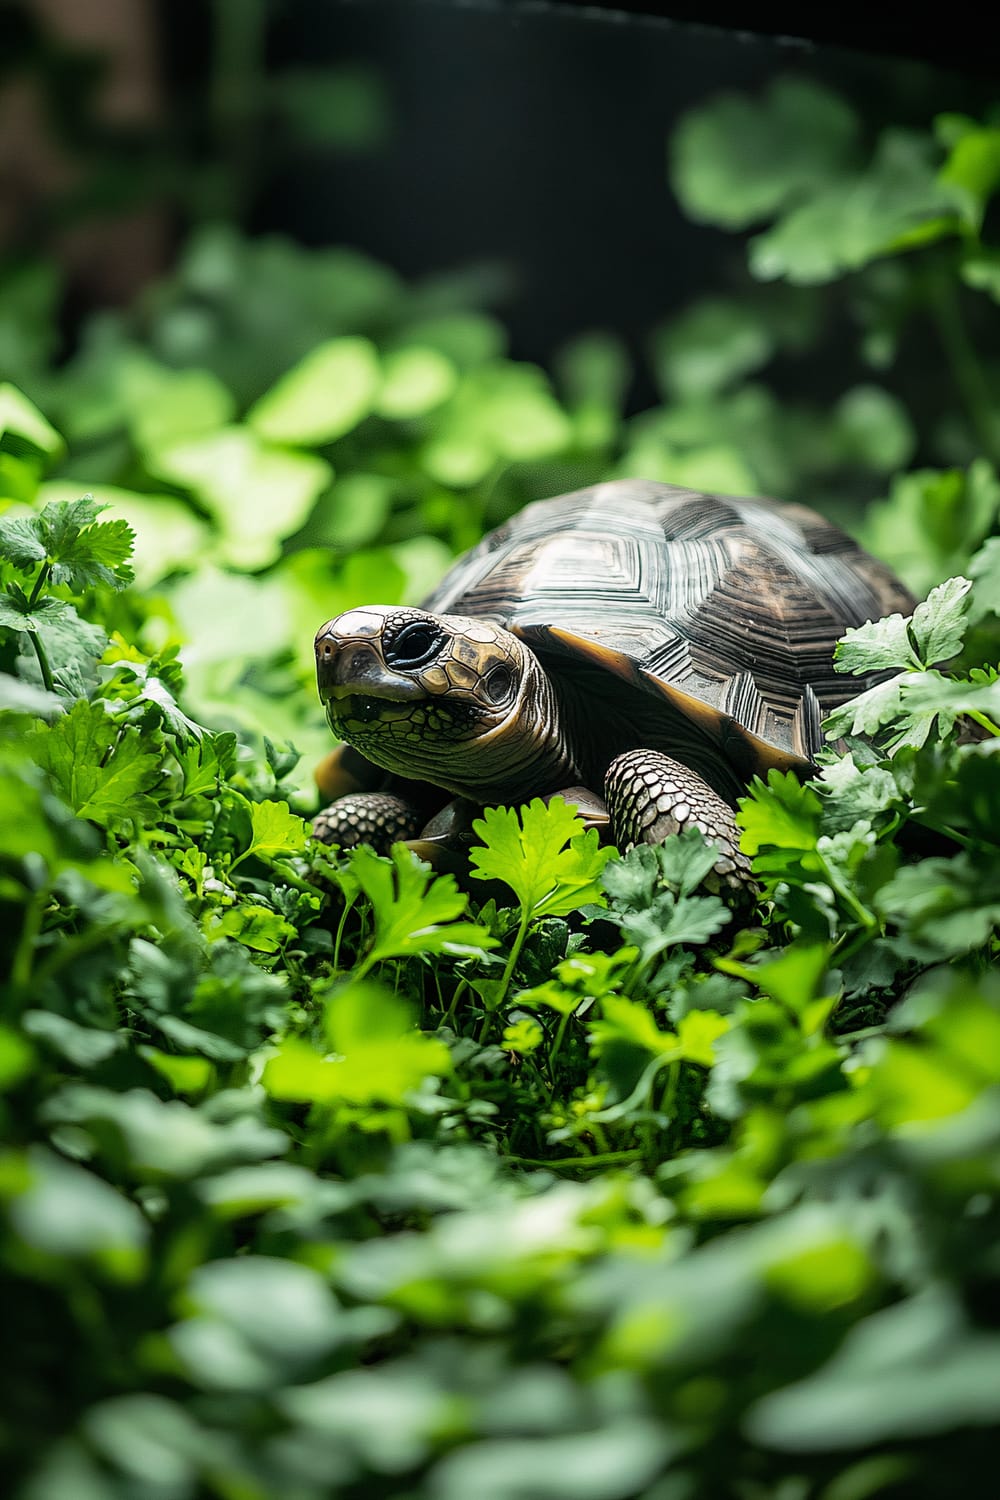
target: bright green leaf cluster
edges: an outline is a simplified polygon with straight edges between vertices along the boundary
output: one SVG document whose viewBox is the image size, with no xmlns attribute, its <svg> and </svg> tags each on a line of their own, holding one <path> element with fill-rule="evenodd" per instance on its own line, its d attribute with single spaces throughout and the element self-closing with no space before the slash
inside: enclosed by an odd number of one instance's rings
<svg viewBox="0 0 1000 1500">
<path fill-rule="evenodd" d="M 0 273 L 0 338 L 67 442 L 18 391 L 0 391 L 0 884 L 5 940 L 0 967 L 0 1250 L 10 1382 L 3 1415 L 17 1498 L 228 1495 L 597 1496 L 901 1494 L 931 1500 L 957 1475 L 987 1500 L 996 1408 L 996 1097 L 1000 1072 L 997 625 L 996 371 L 977 353 L 1000 284 L 986 210 L 998 183 L 995 122 L 945 116 L 931 134 L 884 132 L 869 155 L 854 110 L 801 76 L 689 115 L 672 152 L 682 198 L 708 223 L 752 226 L 751 270 L 770 279 L 706 298 L 656 333 L 653 360 L 664 404 L 623 423 L 631 364 L 615 337 L 586 333 L 556 359 L 557 381 L 504 357 L 504 330 L 476 306 L 495 290 L 481 274 L 415 289 L 361 255 L 205 229 L 139 309 L 81 329 L 76 353 L 50 370 L 52 277 L 32 266 Z M 302 780 L 329 740 L 313 690 L 310 638 L 320 620 L 361 601 L 419 600 L 452 556 L 525 501 L 623 473 L 739 493 L 793 494 L 850 520 L 881 486 L 866 536 L 928 598 L 912 612 L 851 633 L 840 650 L 844 669 L 890 676 L 832 722 L 847 737 L 809 785 L 778 774 L 750 788 L 738 814 L 758 886 L 735 904 L 710 889 L 714 853 L 695 832 L 617 859 L 558 802 L 485 812 L 466 890 L 397 849 L 334 853 L 310 840 Z M 323 94 L 327 140 L 343 95 L 312 76 L 266 105 L 304 119 Z M 823 367 L 824 407 L 786 393 L 813 359 Z M 132 527 L 142 591 L 126 588 Z M 908 357 L 930 335 L 941 358 Z"/>
</svg>

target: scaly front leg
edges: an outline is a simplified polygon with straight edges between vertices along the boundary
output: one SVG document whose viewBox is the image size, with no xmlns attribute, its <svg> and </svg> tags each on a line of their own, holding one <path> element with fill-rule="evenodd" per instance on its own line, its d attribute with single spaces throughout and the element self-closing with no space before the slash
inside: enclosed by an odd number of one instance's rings
<svg viewBox="0 0 1000 1500">
<path fill-rule="evenodd" d="M 370 845 L 379 853 L 386 855 L 394 842 L 416 838 L 426 820 L 426 814 L 402 797 L 386 792 L 357 792 L 341 796 L 320 812 L 313 820 L 312 829 L 314 836 L 324 843 L 350 848 L 362 843 Z"/>
<path fill-rule="evenodd" d="M 641 749 L 620 754 L 609 766 L 605 781 L 605 794 L 617 842 L 624 850 L 640 843 L 657 844 L 692 824 L 720 847 L 714 869 L 716 876 L 731 889 L 745 891 L 754 884 L 749 861 L 739 848 L 739 834 L 731 807 L 700 777 L 688 767 L 659 752 Z"/>
</svg>

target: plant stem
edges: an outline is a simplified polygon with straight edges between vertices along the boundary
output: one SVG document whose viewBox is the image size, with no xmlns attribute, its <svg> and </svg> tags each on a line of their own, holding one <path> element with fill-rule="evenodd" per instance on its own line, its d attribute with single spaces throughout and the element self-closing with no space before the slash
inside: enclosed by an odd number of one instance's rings
<svg viewBox="0 0 1000 1500">
<path fill-rule="evenodd" d="M 36 576 L 28 602 L 29 608 L 33 608 L 36 603 L 45 584 L 47 583 L 50 572 L 50 564 L 46 562 L 40 566 L 38 574 Z"/>
<path fill-rule="evenodd" d="M 50 692 L 56 691 L 47 653 L 36 630 L 27 631 L 36 655 L 45 689 Z M 51 565 L 47 560 L 40 565 L 28 601 L 28 611 L 34 608 L 50 575 Z"/>
<path fill-rule="evenodd" d="M 456 986 L 450 1002 L 440 1024 L 453 1028 L 457 1011 L 458 1001 L 465 990 L 469 988 L 467 981 L 462 977 Z"/>
<path fill-rule="evenodd" d="M 12 994 L 19 994 L 27 989 L 32 973 L 35 948 L 41 930 L 46 904 L 51 893 L 47 885 L 34 893 L 26 906 L 21 934 L 14 954 L 10 977 Z"/>
<path fill-rule="evenodd" d="M 339 921 L 335 937 L 332 963 L 335 971 L 339 971 L 341 946 L 346 926 L 347 919 L 355 903 L 356 897 L 350 900 L 345 899 L 344 908 Z"/>
<path fill-rule="evenodd" d="M 622 1149 L 624 1150 L 606 1152 L 598 1155 L 557 1158 L 547 1160 L 508 1156 L 506 1160 L 517 1166 L 555 1169 L 571 1167 L 589 1168 L 613 1163 L 635 1161 L 641 1160 L 643 1153 L 637 1149 Z"/>
<path fill-rule="evenodd" d="M 530 926 L 531 913 L 522 907 L 520 923 L 500 981 L 496 1000 L 491 1009 L 486 1011 L 477 1039 L 480 1045 L 484 1043 L 492 1025 L 493 1017 L 500 1008 L 506 997 L 514 970 Z"/>
<path fill-rule="evenodd" d="M 39 665 L 44 687 L 50 693 L 55 691 L 55 686 L 53 676 L 44 647 L 36 630 L 28 632 Z"/>
<path fill-rule="evenodd" d="M 561 1048 L 572 1012 L 567 1012 L 561 1015 L 554 1040 L 550 1049 L 548 1061 L 553 1090 L 555 1086 L 555 1077 L 554 1062 Z"/>
</svg>

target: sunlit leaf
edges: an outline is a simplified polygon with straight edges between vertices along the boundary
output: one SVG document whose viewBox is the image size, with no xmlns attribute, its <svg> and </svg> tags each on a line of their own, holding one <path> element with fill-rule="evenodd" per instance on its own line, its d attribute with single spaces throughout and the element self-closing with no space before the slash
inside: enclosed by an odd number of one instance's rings
<svg viewBox="0 0 1000 1500">
<path fill-rule="evenodd" d="M 263 437 L 275 443 L 318 445 L 328 443 L 350 431 L 371 411 L 380 388 L 380 369 L 376 349 L 366 338 L 355 337 L 335 339 L 317 346 L 253 405 L 246 421 Z"/>
</svg>

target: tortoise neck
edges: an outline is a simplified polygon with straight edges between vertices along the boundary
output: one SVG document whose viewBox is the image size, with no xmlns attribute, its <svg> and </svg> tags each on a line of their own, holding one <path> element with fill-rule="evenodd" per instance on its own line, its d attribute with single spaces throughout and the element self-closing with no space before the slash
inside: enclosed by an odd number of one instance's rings
<svg viewBox="0 0 1000 1500">
<path fill-rule="evenodd" d="M 521 692 L 510 717 L 490 734 L 478 741 L 462 768 L 460 794 L 485 802 L 513 803 L 545 795 L 580 782 L 580 770 L 572 748 L 561 699 L 543 665 L 528 645 L 518 642 L 524 660 Z M 512 734 L 512 720 L 517 720 L 517 732 Z"/>
<path fill-rule="evenodd" d="M 517 794 L 529 796 L 545 795 L 580 782 L 581 768 L 573 752 L 572 737 L 563 699 L 543 665 L 531 649 L 522 643 L 526 665 L 524 689 L 521 700 L 524 722 L 533 726 L 533 734 L 524 736 L 520 748 L 526 753 L 523 774 L 524 791 Z"/>
</svg>

